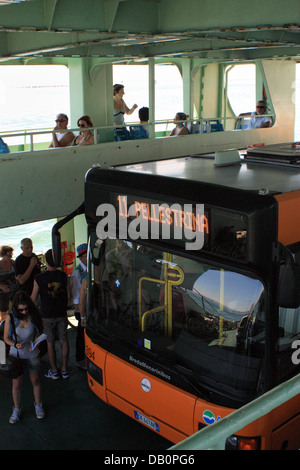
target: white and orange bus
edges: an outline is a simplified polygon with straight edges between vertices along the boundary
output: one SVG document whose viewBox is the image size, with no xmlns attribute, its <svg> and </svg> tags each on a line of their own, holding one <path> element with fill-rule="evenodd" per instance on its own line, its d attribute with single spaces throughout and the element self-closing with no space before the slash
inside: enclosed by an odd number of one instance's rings
<svg viewBox="0 0 300 470">
<path fill-rule="evenodd" d="M 276 148 L 262 156 L 250 151 L 235 164 L 217 167 L 212 156 L 193 156 L 106 169 L 92 168 L 85 177 L 85 213 L 88 226 L 89 252 L 86 338 L 87 374 L 89 386 L 98 397 L 175 443 L 223 417 L 298 373 L 300 368 L 294 349 L 300 338 L 300 268 L 297 262 L 300 254 L 300 167 L 290 146 L 276 154 Z M 300 445 L 300 399 L 296 397 L 227 439 L 226 449 L 298 449 Z M 198 232 L 202 247 L 187 245 Z"/>
</svg>

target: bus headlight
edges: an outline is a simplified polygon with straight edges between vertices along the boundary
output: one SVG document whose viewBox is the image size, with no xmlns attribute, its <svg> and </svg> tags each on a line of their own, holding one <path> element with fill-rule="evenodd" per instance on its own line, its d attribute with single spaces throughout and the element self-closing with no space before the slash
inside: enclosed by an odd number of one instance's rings
<svg viewBox="0 0 300 470">
<path fill-rule="evenodd" d="M 225 450 L 260 450 L 261 446 L 260 439 L 259 437 L 241 437 L 233 435 L 229 436 L 226 440 L 225 446 Z"/>
<path fill-rule="evenodd" d="M 91 361 L 87 358 L 87 371 L 90 376 L 98 383 L 101 385 L 103 385 L 103 373 L 102 369 L 97 366 Z"/>
</svg>

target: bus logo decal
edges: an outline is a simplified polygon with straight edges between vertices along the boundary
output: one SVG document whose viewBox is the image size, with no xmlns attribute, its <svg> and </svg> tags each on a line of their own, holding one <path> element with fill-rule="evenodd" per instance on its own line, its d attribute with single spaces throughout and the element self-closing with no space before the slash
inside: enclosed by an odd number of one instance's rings
<svg viewBox="0 0 300 470">
<path fill-rule="evenodd" d="M 149 380 L 150 379 L 144 378 L 143 378 L 141 382 L 141 386 L 142 388 L 145 392 L 149 392 L 151 389 L 151 384 Z"/>
<path fill-rule="evenodd" d="M 202 416 L 205 423 L 209 425 L 214 423 L 216 421 L 220 420 L 221 418 L 219 415 L 216 419 L 213 412 L 209 410 L 205 410 Z"/>
</svg>

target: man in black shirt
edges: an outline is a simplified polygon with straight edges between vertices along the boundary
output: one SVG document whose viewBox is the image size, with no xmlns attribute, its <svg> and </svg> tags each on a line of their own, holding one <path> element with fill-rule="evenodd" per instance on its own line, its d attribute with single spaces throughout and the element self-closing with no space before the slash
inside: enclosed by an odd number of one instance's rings
<svg viewBox="0 0 300 470">
<path fill-rule="evenodd" d="M 55 380 L 59 378 L 56 360 L 55 343 L 57 337 L 60 342 L 62 351 L 61 358 L 62 356 L 61 377 L 66 378 L 69 376 L 67 370 L 67 365 L 69 350 L 69 346 L 67 332 L 67 310 L 69 291 L 69 281 L 66 273 L 57 269 L 53 261 L 51 249 L 46 252 L 45 257 L 47 267 L 46 271 L 36 276 L 31 297 L 35 303 L 39 293 L 41 302 L 40 309 L 44 328 L 44 332 L 47 336 L 47 346 L 49 359 L 51 367 L 45 375 L 47 377 Z"/>
<path fill-rule="evenodd" d="M 15 262 L 15 266 L 16 276 L 19 286 L 19 288 L 26 291 L 30 296 L 32 292 L 34 279 L 36 275 L 40 273 L 40 262 L 37 257 L 35 253 L 33 253 L 33 247 L 32 240 L 28 238 L 24 238 L 21 242 L 22 253 L 16 258 Z"/>
</svg>

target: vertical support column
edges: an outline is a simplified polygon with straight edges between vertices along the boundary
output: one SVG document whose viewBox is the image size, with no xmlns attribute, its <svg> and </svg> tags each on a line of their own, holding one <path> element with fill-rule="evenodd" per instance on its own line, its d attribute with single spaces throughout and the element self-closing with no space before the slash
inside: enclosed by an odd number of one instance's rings
<svg viewBox="0 0 300 470">
<path fill-rule="evenodd" d="M 111 126 L 111 129 L 101 129 L 99 134 L 100 142 L 113 141 L 113 102 L 112 79 L 112 64 L 101 64 L 100 62 L 84 58 L 69 59 L 70 93 L 71 127 L 77 127 L 77 121 L 81 116 L 85 114 L 89 115 L 92 119 L 95 127 L 107 126 Z"/>
<path fill-rule="evenodd" d="M 192 93 L 191 80 L 191 59 L 187 58 L 183 58 L 185 59 L 182 59 L 182 69 L 183 91 L 183 109 L 184 113 L 190 117 L 190 119 L 193 119 Z"/>
<path fill-rule="evenodd" d="M 155 62 L 154 58 L 149 58 L 148 61 L 149 86 L 149 119 L 150 123 L 154 123 L 155 119 Z M 155 128 L 151 125 L 149 131 L 149 136 L 150 138 L 154 138 L 155 134 Z"/>
<path fill-rule="evenodd" d="M 218 69 L 218 87 L 217 106 L 217 117 L 223 117 L 223 100 L 224 80 L 224 64 L 219 64 Z M 224 126 L 225 122 L 225 120 L 223 124 Z"/>
<path fill-rule="evenodd" d="M 264 99 L 263 95 L 264 81 L 264 72 L 263 70 L 262 63 L 259 59 L 259 61 L 256 61 L 256 101 Z"/>
<path fill-rule="evenodd" d="M 84 95 L 85 69 L 84 71 L 85 62 L 81 59 L 70 59 L 68 64 L 69 72 L 69 77 L 70 111 L 71 115 L 69 121 L 72 127 L 77 127 L 77 121 L 80 116 L 84 114 L 85 104 Z"/>
</svg>

